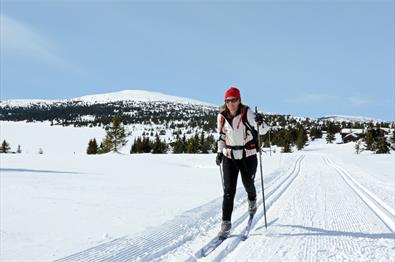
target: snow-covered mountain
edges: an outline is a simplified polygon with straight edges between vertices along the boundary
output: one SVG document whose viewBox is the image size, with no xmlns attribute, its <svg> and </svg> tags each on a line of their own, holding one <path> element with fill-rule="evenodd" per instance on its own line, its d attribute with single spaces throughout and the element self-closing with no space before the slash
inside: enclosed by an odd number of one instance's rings
<svg viewBox="0 0 395 262">
<path fill-rule="evenodd" d="M 343 122 L 353 122 L 351 123 L 360 122 L 388 122 L 382 120 L 368 117 L 358 116 L 337 115 L 336 115 L 328 115 L 330 116 L 326 116 L 318 118 L 318 121 L 325 121 Z"/>
<path fill-rule="evenodd" d="M 67 103 L 80 104 L 84 104 L 88 105 L 123 101 L 126 102 L 170 102 L 175 103 L 196 105 L 207 106 L 216 106 L 205 102 L 183 97 L 180 97 L 168 95 L 158 92 L 147 91 L 143 90 L 123 90 L 123 91 L 99 94 L 89 95 L 75 98 L 59 100 L 27 99 L 20 99 L 0 100 L 0 107 L 6 107 L 4 106 L 15 107 L 28 107 L 34 105 L 43 105 L 41 106 Z"/>
<path fill-rule="evenodd" d="M 84 96 L 77 98 L 72 99 L 72 101 L 81 101 L 85 102 L 89 104 L 98 103 L 104 103 L 118 101 L 138 101 L 153 102 L 157 101 L 164 102 L 173 102 L 185 104 L 194 104 L 199 105 L 214 106 L 214 105 L 204 102 L 192 99 L 187 98 L 168 95 L 158 92 L 154 92 L 142 90 L 124 90 L 124 91 L 93 95 Z"/>
</svg>

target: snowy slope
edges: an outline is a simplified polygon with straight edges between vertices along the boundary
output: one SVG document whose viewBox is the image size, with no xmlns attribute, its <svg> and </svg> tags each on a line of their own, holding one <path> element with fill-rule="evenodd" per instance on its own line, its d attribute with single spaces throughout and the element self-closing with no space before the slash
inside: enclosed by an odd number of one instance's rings
<svg viewBox="0 0 395 262">
<path fill-rule="evenodd" d="M 80 101 L 88 103 L 86 104 L 97 103 L 104 103 L 118 101 L 141 101 L 148 102 L 161 101 L 181 103 L 185 103 L 201 105 L 214 106 L 207 103 L 200 101 L 191 99 L 168 95 L 161 93 L 157 92 L 153 92 L 142 90 L 124 90 L 124 91 L 102 94 L 92 95 L 75 98 L 70 101 Z"/>
<path fill-rule="evenodd" d="M 187 98 L 168 95 L 158 92 L 154 92 L 142 90 L 123 90 L 123 91 L 100 94 L 91 95 L 68 99 L 58 100 L 39 100 L 35 99 L 31 100 L 27 99 L 22 99 L 0 100 L 0 107 L 10 106 L 11 107 L 25 107 L 33 105 L 46 105 L 68 103 L 82 103 L 88 105 L 98 103 L 105 103 L 123 101 L 128 102 L 132 101 L 145 102 L 169 102 L 185 104 L 190 104 L 206 106 L 216 106 L 205 102 Z"/>
<path fill-rule="evenodd" d="M 50 144 L 56 140 L 43 140 L 44 154 L 30 153 L 0 155 L 1 247 L 0 261 L 196 261 L 195 253 L 217 233 L 221 218 L 221 183 L 218 167 L 214 164 L 215 155 L 150 155 L 109 154 L 95 156 L 50 153 Z M 394 222 L 395 155 L 354 154 L 353 143 L 342 145 L 326 144 L 324 139 L 318 139 L 303 150 L 293 154 L 263 154 L 263 161 L 268 227 L 265 231 L 262 209 L 260 175 L 255 176 L 259 200 L 259 207 L 250 238 L 244 242 L 237 236 L 243 231 L 246 221 L 246 196 L 239 178 L 239 187 L 235 202 L 232 237 L 227 240 L 204 261 L 288 261 L 347 260 L 392 261 L 394 257 Z M 63 137 L 89 137 L 88 128 L 63 129 Z M 66 148 L 72 139 L 58 139 L 58 146 Z M 30 129 L 30 138 L 39 133 L 41 126 L 36 126 L 36 130 Z M 6 129 L 8 134 L 17 128 L 23 130 L 23 125 Z"/>
<path fill-rule="evenodd" d="M 330 116 L 326 116 L 318 118 L 318 121 L 322 121 L 327 120 L 325 121 L 343 122 L 363 122 L 361 123 L 368 122 L 375 122 L 373 123 L 380 122 L 388 122 L 383 120 L 367 117 L 359 116 L 355 116 L 337 115 L 328 115 Z"/>
<path fill-rule="evenodd" d="M 215 235 L 219 228 L 221 217 L 221 183 L 218 167 L 214 164 L 215 155 L 155 155 L 149 154 L 129 155 L 130 143 L 123 150 L 123 154 L 113 154 L 90 156 L 85 154 L 87 141 L 95 136 L 99 141 L 105 135 L 102 128 L 82 128 L 51 126 L 49 122 L 40 123 L 8 122 L 1 121 L 0 126 L 0 139 L 6 139 L 15 151 L 18 143 L 22 144 L 22 154 L 0 154 L 0 238 L 1 261 L 121 261 L 195 261 L 197 251 Z M 260 206 L 249 239 L 243 243 L 238 236 L 245 228 L 247 203 L 241 180 L 236 198 L 233 219 L 234 234 L 204 261 L 269 261 L 366 260 L 390 261 L 394 259 L 395 154 L 377 155 L 365 151 L 358 155 L 354 153 L 354 143 L 342 144 L 326 144 L 324 139 L 318 139 L 303 150 L 292 154 L 263 154 L 266 203 L 269 227 L 267 232 L 263 224 L 260 175 L 255 176 Z M 129 129 L 135 137 L 140 135 L 144 128 L 132 125 Z M 37 154 L 39 147 L 44 149 L 44 155 Z"/>
</svg>

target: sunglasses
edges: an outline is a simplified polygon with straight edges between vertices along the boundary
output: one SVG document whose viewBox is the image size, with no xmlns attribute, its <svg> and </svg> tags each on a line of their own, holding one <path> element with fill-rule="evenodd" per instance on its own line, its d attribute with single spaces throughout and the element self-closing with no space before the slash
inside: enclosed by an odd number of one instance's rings
<svg viewBox="0 0 395 262">
<path fill-rule="evenodd" d="M 227 99 L 226 98 L 225 103 L 231 103 L 229 102 L 235 103 L 239 101 L 239 99 L 237 98 L 233 98 L 231 99 Z"/>
</svg>

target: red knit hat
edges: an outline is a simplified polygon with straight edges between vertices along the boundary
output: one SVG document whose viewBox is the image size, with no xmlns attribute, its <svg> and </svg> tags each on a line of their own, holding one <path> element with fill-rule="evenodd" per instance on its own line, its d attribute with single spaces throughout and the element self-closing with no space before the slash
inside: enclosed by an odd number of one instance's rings
<svg viewBox="0 0 395 262">
<path fill-rule="evenodd" d="M 232 97 L 239 98 L 240 100 L 241 96 L 240 98 L 240 93 L 239 89 L 238 89 L 235 87 L 231 87 L 226 91 L 225 96 L 225 101 L 228 97 Z"/>
</svg>

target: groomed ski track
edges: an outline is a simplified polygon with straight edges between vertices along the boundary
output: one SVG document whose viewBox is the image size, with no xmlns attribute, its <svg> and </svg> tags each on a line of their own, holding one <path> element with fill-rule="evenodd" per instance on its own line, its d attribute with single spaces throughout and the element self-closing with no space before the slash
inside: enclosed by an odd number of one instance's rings
<svg viewBox="0 0 395 262">
<path fill-rule="evenodd" d="M 206 258 L 199 259 L 195 257 L 195 252 L 210 241 L 218 231 L 221 220 L 221 208 L 222 198 L 216 199 L 204 205 L 188 211 L 158 227 L 152 228 L 132 236 L 125 236 L 55 261 L 63 262 L 74 261 L 309 261 L 324 260 L 328 261 L 343 260 L 370 260 L 391 261 L 394 257 L 394 209 L 357 182 L 347 170 L 337 164 L 325 154 L 308 154 L 296 153 L 294 159 L 288 163 L 288 169 L 281 173 L 264 174 L 268 229 L 265 230 L 259 170 L 256 175 L 256 186 L 258 198 L 258 211 L 255 216 L 249 238 L 245 242 L 240 239 L 248 219 L 246 195 L 243 188 L 239 184 L 232 220 L 233 234 Z"/>
</svg>

